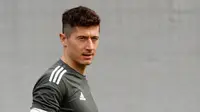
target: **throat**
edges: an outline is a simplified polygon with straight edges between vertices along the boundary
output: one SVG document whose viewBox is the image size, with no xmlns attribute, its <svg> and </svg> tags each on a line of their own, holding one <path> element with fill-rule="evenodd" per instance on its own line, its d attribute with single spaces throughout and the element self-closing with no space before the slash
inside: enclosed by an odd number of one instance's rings
<svg viewBox="0 0 200 112">
<path fill-rule="evenodd" d="M 85 65 L 77 64 L 78 63 L 74 64 L 71 66 L 69 67 L 71 67 L 78 72 L 83 75 L 85 72 L 86 65 L 85 67 Z"/>
<path fill-rule="evenodd" d="M 75 62 L 73 62 L 65 58 L 64 57 L 63 55 L 61 58 L 61 60 L 72 68 L 79 73 L 83 75 L 85 73 L 86 65 L 79 64 Z"/>
</svg>

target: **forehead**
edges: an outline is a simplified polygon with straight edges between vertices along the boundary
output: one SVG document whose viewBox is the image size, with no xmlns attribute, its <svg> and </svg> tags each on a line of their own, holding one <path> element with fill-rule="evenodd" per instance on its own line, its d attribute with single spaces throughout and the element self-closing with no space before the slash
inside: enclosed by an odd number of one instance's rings
<svg viewBox="0 0 200 112">
<path fill-rule="evenodd" d="M 99 26 L 92 26 L 88 27 L 76 26 L 78 27 L 74 27 L 72 34 L 74 34 L 78 36 L 80 35 L 89 36 L 99 36 L 99 32 L 100 28 Z"/>
</svg>

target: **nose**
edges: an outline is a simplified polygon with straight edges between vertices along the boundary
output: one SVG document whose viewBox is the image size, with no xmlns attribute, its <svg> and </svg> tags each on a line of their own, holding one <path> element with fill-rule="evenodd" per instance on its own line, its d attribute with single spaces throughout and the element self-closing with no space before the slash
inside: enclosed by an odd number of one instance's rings
<svg viewBox="0 0 200 112">
<path fill-rule="evenodd" d="M 87 42 L 86 49 L 89 50 L 93 50 L 94 48 L 94 44 L 91 38 L 89 38 Z"/>
</svg>

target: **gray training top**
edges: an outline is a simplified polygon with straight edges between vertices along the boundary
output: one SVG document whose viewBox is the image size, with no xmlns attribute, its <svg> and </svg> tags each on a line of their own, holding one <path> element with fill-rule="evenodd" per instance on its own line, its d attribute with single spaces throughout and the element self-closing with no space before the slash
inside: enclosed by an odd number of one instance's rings
<svg viewBox="0 0 200 112">
<path fill-rule="evenodd" d="M 98 112 L 98 110 L 91 93 L 90 90 L 88 83 L 85 76 L 79 73 L 66 64 L 60 59 L 41 76 L 35 85 L 32 92 L 33 98 L 32 107 L 30 108 L 37 108 L 50 112 Z"/>
</svg>

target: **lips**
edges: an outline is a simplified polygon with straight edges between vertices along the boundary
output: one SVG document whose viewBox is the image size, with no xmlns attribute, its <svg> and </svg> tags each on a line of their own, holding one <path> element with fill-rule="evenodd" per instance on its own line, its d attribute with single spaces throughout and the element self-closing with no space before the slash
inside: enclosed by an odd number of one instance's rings
<svg viewBox="0 0 200 112">
<path fill-rule="evenodd" d="M 86 53 L 82 54 L 83 58 L 87 60 L 91 60 L 93 55 L 94 54 L 89 54 Z"/>
<path fill-rule="evenodd" d="M 81 54 L 84 56 L 92 56 L 94 54 Z"/>
</svg>

